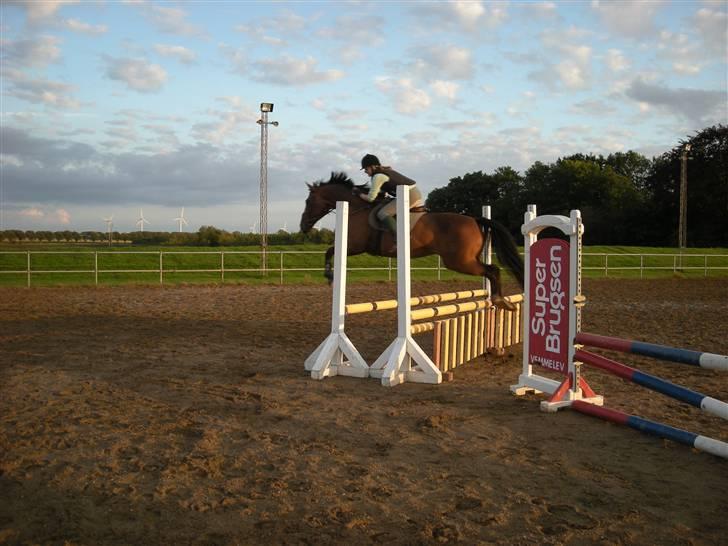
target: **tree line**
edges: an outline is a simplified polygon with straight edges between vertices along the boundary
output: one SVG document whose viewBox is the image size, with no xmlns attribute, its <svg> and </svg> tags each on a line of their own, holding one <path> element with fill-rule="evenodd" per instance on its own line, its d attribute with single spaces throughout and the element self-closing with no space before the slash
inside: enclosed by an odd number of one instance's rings
<svg viewBox="0 0 728 546">
<path fill-rule="evenodd" d="M 197 232 L 160 232 L 148 231 L 122 232 L 112 231 L 112 233 L 96 231 L 77 232 L 73 231 L 34 231 L 12 230 L 0 231 L 0 242 L 18 243 L 75 243 L 118 244 L 169 246 L 260 246 L 262 237 L 257 233 L 244 233 L 237 231 L 230 232 L 211 226 L 201 226 Z M 332 230 L 324 228 L 313 230 L 305 235 L 299 232 L 292 233 L 283 230 L 267 235 L 268 245 L 288 245 L 308 243 L 321 244 L 333 244 L 334 234 Z"/>
<path fill-rule="evenodd" d="M 539 214 L 558 214 L 568 216 L 571 209 L 580 209 L 586 226 L 584 240 L 586 244 L 601 245 L 677 246 L 682 158 L 687 146 L 687 245 L 694 247 L 728 246 L 728 127 L 719 124 L 705 129 L 661 155 L 650 160 L 633 150 L 606 155 L 576 154 L 561 158 L 549 164 L 538 161 L 522 174 L 507 166 L 498 168 L 489 174 L 480 170 L 450 179 L 449 185 L 430 191 L 426 203 L 431 211 L 446 211 L 480 216 L 483 204 L 491 205 L 493 218 L 505 224 L 518 240 L 527 204 L 537 204 Z"/>
</svg>

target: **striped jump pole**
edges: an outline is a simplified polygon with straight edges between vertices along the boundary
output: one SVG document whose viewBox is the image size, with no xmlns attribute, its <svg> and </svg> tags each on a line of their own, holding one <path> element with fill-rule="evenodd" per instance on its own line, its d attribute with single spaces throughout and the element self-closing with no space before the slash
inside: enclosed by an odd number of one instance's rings
<svg viewBox="0 0 728 546">
<path fill-rule="evenodd" d="M 574 356 L 575 360 L 580 361 L 613 374 L 621 378 L 691 405 L 724 419 L 728 419 L 728 404 L 716 399 L 672 383 L 599 355 L 582 350 L 577 350 Z"/>
<path fill-rule="evenodd" d="M 661 345 L 581 332 L 576 335 L 575 343 L 583 345 L 645 356 L 668 361 L 692 365 L 710 369 L 728 371 L 728 356 L 710 353 L 677 348 Z"/>
<path fill-rule="evenodd" d="M 579 400 L 573 400 L 570 407 L 581 413 L 596 417 L 614 423 L 628 426 L 636 430 L 674 441 L 723 458 L 728 460 L 728 443 L 692 433 L 687 431 L 652 421 L 636 416 L 627 414 L 616 410 L 598 406 Z"/>
</svg>

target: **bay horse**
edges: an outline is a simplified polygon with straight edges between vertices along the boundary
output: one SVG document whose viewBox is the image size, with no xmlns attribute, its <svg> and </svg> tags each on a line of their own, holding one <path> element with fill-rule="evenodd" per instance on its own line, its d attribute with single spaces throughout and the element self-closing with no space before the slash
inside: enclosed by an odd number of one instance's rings
<svg viewBox="0 0 728 546">
<path fill-rule="evenodd" d="M 491 301 L 497 307 L 512 310 L 516 307 L 503 298 L 499 267 L 482 263 L 481 256 L 489 229 L 492 237 L 492 245 L 501 264 L 508 268 L 523 288 L 524 266 L 512 236 L 503 225 L 493 220 L 452 213 L 427 212 L 411 229 L 411 257 L 416 258 L 435 254 L 439 255 L 447 268 L 460 273 L 486 277 L 491 282 Z M 370 226 L 369 217 L 375 205 L 360 198 L 358 194 L 365 186 L 357 186 L 344 172 L 332 172 L 331 177 L 326 183 L 322 180 L 308 185 L 309 193 L 300 223 L 302 233 L 308 233 L 317 221 L 335 209 L 337 200 L 349 202 L 348 255 L 357 255 L 365 252 L 375 256 L 396 257 L 393 235 L 387 230 L 377 230 Z M 333 278 L 332 261 L 334 246 L 327 250 L 325 258 L 325 275 L 331 283 Z"/>
</svg>

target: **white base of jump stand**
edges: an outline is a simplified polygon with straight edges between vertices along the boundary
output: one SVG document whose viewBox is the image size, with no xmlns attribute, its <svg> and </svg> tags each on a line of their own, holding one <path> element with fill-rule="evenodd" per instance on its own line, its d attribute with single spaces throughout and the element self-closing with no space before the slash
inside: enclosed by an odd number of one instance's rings
<svg viewBox="0 0 728 546">
<path fill-rule="evenodd" d="M 365 378 L 369 376 L 369 368 L 345 333 L 331 333 L 307 359 L 304 364 L 305 370 L 310 371 L 312 379 L 321 379 L 338 375 L 352 377 Z"/>
<path fill-rule="evenodd" d="M 369 373 L 371 377 L 380 378 L 383 386 L 394 386 L 407 381 L 419 383 L 438 384 L 442 382 L 442 376 L 439 370 L 416 342 L 409 336 L 396 338 L 370 368 Z"/>
<path fill-rule="evenodd" d="M 319 380 L 337 375 L 364 378 L 369 377 L 369 367 L 344 332 L 345 318 L 346 273 L 348 226 L 348 202 L 337 202 L 336 208 L 337 216 L 337 221 L 334 258 L 335 262 L 334 283 L 332 297 L 332 313 L 331 332 L 306 360 L 304 364 L 305 370 L 310 371 L 313 379 Z"/>
</svg>

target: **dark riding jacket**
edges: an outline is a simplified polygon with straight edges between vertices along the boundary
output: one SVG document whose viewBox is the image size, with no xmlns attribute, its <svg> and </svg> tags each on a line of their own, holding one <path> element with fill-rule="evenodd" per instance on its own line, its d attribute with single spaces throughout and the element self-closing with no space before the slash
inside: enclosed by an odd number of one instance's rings
<svg viewBox="0 0 728 546">
<path fill-rule="evenodd" d="M 405 176 L 391 168 L 392 167 L 378 165 L 373 167 L 374 174 L 384 174 L 390 179 L 381 186 L 381 190 L 392 195 L 396 195 L 396 185 L 406 185 L 411 186 L 416 185 L 415 181 Z"/>
</svg>

